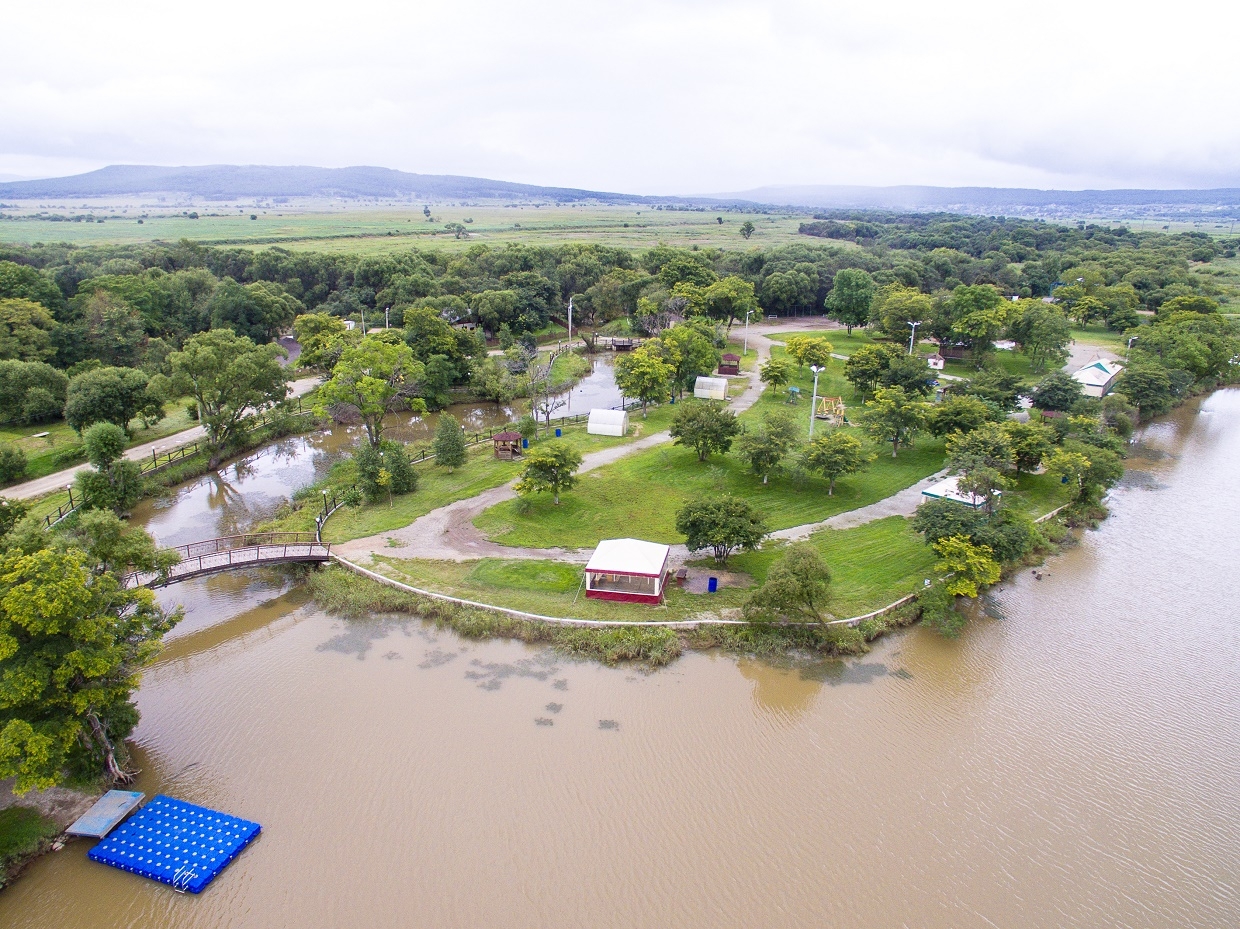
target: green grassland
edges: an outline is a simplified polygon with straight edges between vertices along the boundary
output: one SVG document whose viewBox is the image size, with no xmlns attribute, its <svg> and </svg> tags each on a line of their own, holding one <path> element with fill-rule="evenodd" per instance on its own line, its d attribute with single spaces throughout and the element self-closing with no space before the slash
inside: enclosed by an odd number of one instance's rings
<svg viewBox="0 0 1240 929">
<path fill-rule="evenodd" d="M 666 621 L 687 619 L 708 611 L 716 614 L 741 606 L 750 589 L 722 587 L 715 595 L 691 594 L 671 584 L 664 605 L 645 607 L 586 598 L 581 589 L 583 566 L 554 561 L 485 559 L 460 563 L 377 557 L 387 575 L 416 587 L 474 601 L 551 616 L 601 620 Z M 830 612 L 839 617 L 857 616 L 881 607 L 921 587 L 924 578 L 933 576 L 934 553 L 901 517 L 891 517 L 849 530 L 825 530 L 814 534 L 809 541 L 822 552 L 832 573 Z M 759 586 L 781 546 L 768 546 L 761 551 L 732 558 L 727 570 L 749 574 Z"/>
<path fill-rule="evenodd" d="M 22 859 L 39 851 L 46 841 L 56 835 L 60 831 L 55 823 L 32 808 L 13 806 L 0 810 L 0 888 L 6 881 L 8 868 Z"/>
<path fill-rule="evenodd" d="M 330 252 L 380 253 L 415 247 L 460 251 L 477 244 L 502 245 L 511 242 L 548 245 L 593 241 L 621 248 L 643 249 L 658 244 L 746 249 L 805 241 L 796 230 L 810 216 L 806 213 L 754 213 L 659 210 L 646 206 L 491 204 L 483 206 L 432 204 L 431 222 L 422 215 L 422 205 L 338 207 L 325 200 L 299 209 L 228 211 L 211 207 L 194 207 L 201 216 L 197 219 L 132 204 L 94 209 L 96 215 L 116 216 L 103 222 L 55 222 L 27 217 L 0 220 L 0 241 L 26 244 L 64 242 L 80 245 L 123 244 L 190 239 L 198 243 L 255 247 L 278 245 L 286 248 Z M 465 225 L 469 234 L 459 239 L 443 227 L 451 222 Z M 738 230 L 748 220 L 757 228 L 747 241 Z M 48 211 L 74 215 L 85 211 L 68 205 Z"/>
</svg>

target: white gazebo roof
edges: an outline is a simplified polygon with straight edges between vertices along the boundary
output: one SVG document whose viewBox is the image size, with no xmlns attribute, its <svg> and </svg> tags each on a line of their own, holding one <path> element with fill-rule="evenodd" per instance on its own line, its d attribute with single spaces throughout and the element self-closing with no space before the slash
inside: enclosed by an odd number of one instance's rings
<svg viewBox="0 0 1240 929">
<path fill-rule="evenodd" d="M 959 491 L 957 484 L 958 478 L 953 475 L 923 490 L 922 495 L 930 498 L 949 500 L 960 503 L 975 509 L 980 508 L 985 502 L 985 498 Z"/>
<path fill-rule="evenodd" d="M 670 553 L 670 545 L 625 538 L 624 539 L 601 540 L 586 566 L 586 571 L 656 577 L 661 575 Z"/>
</svg>

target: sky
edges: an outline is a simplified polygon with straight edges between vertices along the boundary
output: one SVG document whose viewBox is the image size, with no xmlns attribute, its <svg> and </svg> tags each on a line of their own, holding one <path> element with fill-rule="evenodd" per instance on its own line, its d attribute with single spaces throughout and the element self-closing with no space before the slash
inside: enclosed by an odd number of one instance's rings
<svg viewBox="0 0 1240 929">
<path fill-rule="evenodd" d="M 366 165 L 640 194 L 708 194 L 796 184 L 1021 186 L 1041 188 L 1240 187 L 1240 142 L 1233 39 L 1240 31 L 1240 4 L 1217 1 L 1188 8 L 1083 0 L 1014 4 L 965 0 L 769 2 L 526 0 L 286 2 L 218 0 L 209 4 L 62 0 L 8 5 L 0 65 L 0 175 L 60 176 L 114 164 L 245 164 Z"/>
</svg>

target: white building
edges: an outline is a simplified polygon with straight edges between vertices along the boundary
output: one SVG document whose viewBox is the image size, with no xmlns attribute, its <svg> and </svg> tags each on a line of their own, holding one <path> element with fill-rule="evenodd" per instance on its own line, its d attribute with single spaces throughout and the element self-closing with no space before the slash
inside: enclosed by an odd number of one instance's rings
<svg viewBox="0 0 1240 929">
<path fill-rule="evenodd" d="M 628 428 L 628 414 L 623 410 L 601 409 L 592 409 L 589 415 L 587 427 L 588 435 L 623 436 L 627 434 Z"/>
<path fill-rule="evenodd" d="M 1115 362 L 1104 359 L 1099 359 L 1075 372 L 1072 376 L 1081 384 L 1085 396 L 1093 398 L 1101 398 L 1109 392 L 1118 376 L 1122 373 L 1123 367 Z"/>
<path fill-rule="evenodd" d="M 928 498 L 950 500 L 977 510 L 986 504 L 985 498 L 960 492 L 957 485 L 958 479 L 955 475 L 949 477 L 923 490 L 922 495 Z"/>
<path fill-rule="evenodd" d="M 670 545 L 626 538 L 601 541 L 585 567 L 586 596 L 590 598 L 639 603 L 657 603 L 662 600 L 667 576 L 667 565 L 670 555 Z"/>
<path fill-rule="evenodd" d="M 716 378 L 700 376 L 695 380 L 694 397 L 700 399 L 726 400 L 728 392 L 728 380 L 724 378 Z"/>
</svg>

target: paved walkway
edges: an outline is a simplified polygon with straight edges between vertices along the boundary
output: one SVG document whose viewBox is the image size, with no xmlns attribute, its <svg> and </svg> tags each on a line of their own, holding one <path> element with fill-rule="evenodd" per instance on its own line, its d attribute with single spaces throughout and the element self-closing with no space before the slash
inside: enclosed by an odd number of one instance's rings
<svg viewBox="0 0 1240 929">
<path fill-rule="evenodd" d="M 0 494 L 11 499 L 29 499 L 63 489 L 72 482 L 79 472 L 91 467 L 87 464 L 82 464 L 52 474 L 4 489 Z M 127 459 L 135 461 L 145 460 L 157 451 L 169 451 L 205 437 L 205 429 L 199 425 L 153 441 L 130 447 L 124 454 Z M 302 397 L 321 382 L 316 376 L 293 381 L 290 386 L 290 397 Z"/>
</svg>

